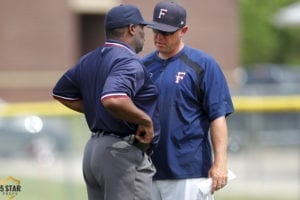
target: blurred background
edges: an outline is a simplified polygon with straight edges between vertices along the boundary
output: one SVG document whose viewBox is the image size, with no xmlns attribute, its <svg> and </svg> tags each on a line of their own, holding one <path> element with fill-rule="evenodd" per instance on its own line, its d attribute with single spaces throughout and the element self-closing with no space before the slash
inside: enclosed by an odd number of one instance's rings
<svg viewBox="0 0 300 200">
<path fill-rule="evenodd" d="M 110 8 L 122 3 L 130 3 L 139 7 L 146 20 L 151 20 L 154 6 L 158 1 L 118 0 L 33 0 L 21 1 L 15 0 L 5 1 L 1 0 L 0 5 L 0 127 L 0 182 L 10 176 L 20 181 L 21 190 L 14 199 L 33 200 L 87 199 L 86 192 L 81 170 L 81 163 L 84 146 L 90 135 L 83 116 L 65 108 L 53 100 L 51 96 L 53 86 L 64 71 L 73 66 L 79 57 L 100 45 L 104 42 L 104 16 Z M 229 183 L 227 187 L 216 193 L 216 199 L 245 200 L 296 200 L 300 199 L 300 46 L 300 1 L 292 0 L 200 0 L 190 1 L 178 0 L 187 10 L 189 31 L 184 40 L 186 44 L 203 50 L 214 56 L 221 66 L 227 78 L 233 98 L 236 113 L 228 117 L 230 135 L 228 148 L 229 154 L 228 167 L 236 174 L 237 178 Z M 141 57 L 154 49 L 151 30 L 146 28 L 146 42 Z M 0 200 L 8 197 L 0 187 Z M 17 184 L 10 179 L 6 184 Z"/>
</svg>

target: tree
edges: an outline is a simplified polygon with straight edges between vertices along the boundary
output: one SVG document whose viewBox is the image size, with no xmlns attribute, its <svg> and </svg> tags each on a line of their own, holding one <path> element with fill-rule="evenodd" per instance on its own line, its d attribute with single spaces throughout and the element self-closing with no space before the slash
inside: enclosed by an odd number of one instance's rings
<svg viewBox="0 0 300 200">
<path fill-rule="evenodd" d="M 272 22 L 275 13 L 281 8 L 297 1 L 298 0 L 240 0 L 241 18 L 241 29 L 242 39 L 241 43 L 242 55 L 242 64 L 245 66 L 254 63 L 271 63 L 300 65 L 300 37 L 299 39 L 300 31 L 300 27 L 296 28 L 281 29 L 275 26 Z"/>
</svg>

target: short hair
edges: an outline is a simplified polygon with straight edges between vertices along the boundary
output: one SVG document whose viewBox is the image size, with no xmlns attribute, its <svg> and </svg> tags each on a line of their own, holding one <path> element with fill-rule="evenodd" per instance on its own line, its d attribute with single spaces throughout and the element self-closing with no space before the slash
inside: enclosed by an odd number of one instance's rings
<svg viewBox="0 0 300 200">
<path fill-rule="evenodd" d="M 120 28 L 106 29 L 106 38 L 109 39 L 118 39 L 122 38 L 126 30 L 125 28 L 127 28 L 127 26 L 125 27 Z"/>
</svg>

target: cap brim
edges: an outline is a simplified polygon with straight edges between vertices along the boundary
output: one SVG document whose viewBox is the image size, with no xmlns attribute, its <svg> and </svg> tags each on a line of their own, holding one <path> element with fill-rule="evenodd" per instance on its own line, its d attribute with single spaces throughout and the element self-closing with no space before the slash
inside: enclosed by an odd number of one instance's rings
<svg viewBox="0 0 300 200">
<path fill-rule="evenodd" d="M 151 23 L 153 24 L 147 25 L 147 27 L 157 30 L 165 32 L 174 32 L 178 30 L 179 28 L 180 30 L 180 28 L 164 24 L 156 22 Z"/>
<path fill-rule="evenodd" d="M 139 24 L 147 26 L 153 25 L 153 23 L 152 22 L 144 21 L 143 22 Z"/>
</svg>

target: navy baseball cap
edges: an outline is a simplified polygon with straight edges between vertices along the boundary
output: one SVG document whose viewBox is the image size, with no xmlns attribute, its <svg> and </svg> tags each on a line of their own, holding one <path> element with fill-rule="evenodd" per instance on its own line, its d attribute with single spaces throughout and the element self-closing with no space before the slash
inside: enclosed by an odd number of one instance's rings
<svg viewBox="0 0 300 200">
<path fill-rule="evenodd" d="M 145 21 L 144 20 L 138 8 L 132 5 L 126 4 L 121 4 L 121 5 L 114 7 L 108 12 L 105 18 L 105 28 L 108 29 L 119 28 L 127 26 L 131 24 L 133 24 L 148 25 L 152 23 Z"/>
<path fill-rule="evenodd" d="M 183 27 L 186 25 L 186 11 L 183 7 L 176 3 L 172 2 L 160 2 L 155 6 L 153 16 L 153 25 L 148 25 L 148 27 L 161 31 L 168 32 L 174 32 Z"/>
</svg>

